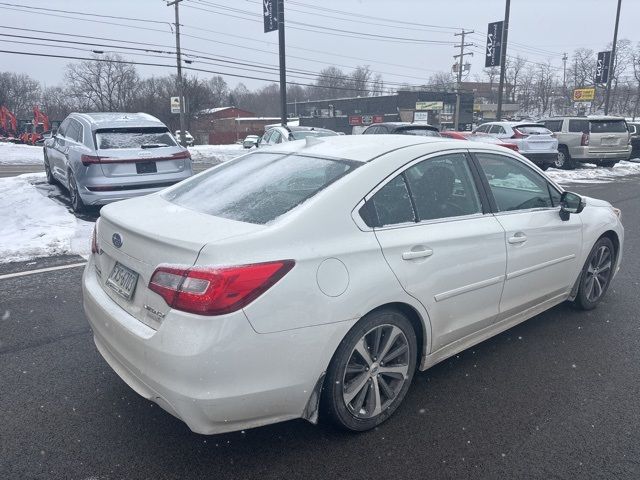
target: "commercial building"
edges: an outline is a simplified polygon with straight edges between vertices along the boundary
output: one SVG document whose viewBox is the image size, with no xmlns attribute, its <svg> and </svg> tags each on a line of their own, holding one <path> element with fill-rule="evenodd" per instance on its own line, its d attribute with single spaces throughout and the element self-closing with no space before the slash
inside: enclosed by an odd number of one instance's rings
<svg viewBox="0 0 640 480">
<path fill-rule="evenodd" d="M 299 102 L 295 101 L 287 104 L 288 115 L 300 117 L 300 125 L 327 128 L 347 134 L 359 133 L 366 125 L 385 121 L 426 122 L 441 129 L 453 129 L 453 121 L 456 102 L 456 94 L 452 92 L 443 92 L 403 90 L 391 95 L 345 98 Z M 472 126 L 474 98 L 472 93 L 461 93 L 461 112 L 458 129 L 463 130 L 470 130 Z"/>
</svg>

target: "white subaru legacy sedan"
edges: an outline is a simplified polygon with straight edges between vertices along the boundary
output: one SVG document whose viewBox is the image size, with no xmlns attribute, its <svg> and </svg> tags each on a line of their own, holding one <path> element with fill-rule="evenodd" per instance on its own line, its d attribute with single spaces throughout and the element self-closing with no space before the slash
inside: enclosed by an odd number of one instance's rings
<svg viewBox="0 0 640 480">
<path fill-rule="evenodd" d="M 84 306 L 99 351 L 117 374 L 134 390 L 182 420 L 196 433 L 211 434 L 242 429 L 298 418 L 327 419 L 355 432 L 371 429 L 391 416 L 403 401 L 415 373 L 567 300 L 587 310 L 600 303 L 620 265 L 624 234 L 619 211 L 606 202 L 564 191 L 524 157 L 496 145 L 402 135 L 324 137 L 263 148 L 211 169 L 160 192 L 105 206 L 96 227 L 91 257 L 83 275 Z"/>
</svg>

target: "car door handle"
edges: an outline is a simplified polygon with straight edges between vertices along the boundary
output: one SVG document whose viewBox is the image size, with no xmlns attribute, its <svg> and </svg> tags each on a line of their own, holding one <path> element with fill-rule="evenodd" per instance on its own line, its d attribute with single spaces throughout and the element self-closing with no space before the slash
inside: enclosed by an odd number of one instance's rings
<svg viewBox="0 0 640 480">
<path fill-rule="evenodd" d="M 403 260 L 410 260 L 420 258 L 425 258 L 430 256 L 433 255 L 433 250 L 428 248 L 423 249 L 414 251 L 403 252 L 402 255 Z"/>
<path fill-rule="evenodd" d="M 513 244 L 521 244 L 527 241 L 527 237 L 524 233 L 520 232 L 517 232 L 512 236 L 508 238 L 508 243 Z"/>
</svg>

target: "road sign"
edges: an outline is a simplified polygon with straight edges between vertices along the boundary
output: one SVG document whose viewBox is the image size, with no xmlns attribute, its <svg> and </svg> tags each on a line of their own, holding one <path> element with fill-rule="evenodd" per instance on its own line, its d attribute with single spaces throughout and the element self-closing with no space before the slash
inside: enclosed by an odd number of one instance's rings
<svg viewBox="0 0 640 480">
<path fill-rule="evenodd" d="M 354 126 L 360 126 L 367 125 L 384 122 L 384 115 L 352 115 L 348 117 L 349 125 Z"/>
<path fill-rule="evenodd" d="M 171 97 L 170 105 L 171 113 L 180 113 L 180 98 L 178 97 Z"/>
<path fill-rule="evenodd" d="M 445 107 L 443 101 L 423 101 L 421 102 L 416 102 L 415 109 L 416 110 L 420 111 L 435 110 L 441 110 Z"/>
<path fill-rule="evenodd" d="M 416 111 L 414 114 L 414 121 L 428 121 L 429 119 L 429 112 L 427 111 Z"/>
<path fill-rule="evenodd" d="M 596 72 L 595 81 L 596 84 L 605 84 L 608 82 L 611 53 L 610 51 L 603 51 L 598 53 L 596 68 Z"/>
<path fill-rule="evenodd" d="M 577 88 L 573 90 L 573 102 L 592 102 L 595 98 L 595 88 Z"/>
<path fill-rule="evenodd" d="M 490 23 L 489 22 L 486 46 L 485 63 L 485 67 L 488 68 L 500 66 L 501 62 L 502 41 L 503 27 L 503 21 L 496 22 Z"/>
<path fill-rule="evenodd" d="M 278 14 L 277 10 L 278 0 L 262 0 L 263 4 L 264 28 L 264 34 L 272 31 L 278 30 Z"/>
</svg>

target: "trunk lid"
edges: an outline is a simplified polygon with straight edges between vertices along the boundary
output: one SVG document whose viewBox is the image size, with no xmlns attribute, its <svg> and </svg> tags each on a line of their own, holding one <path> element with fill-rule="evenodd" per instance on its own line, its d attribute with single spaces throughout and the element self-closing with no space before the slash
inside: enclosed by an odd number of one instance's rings
<svg viewBox="0 0 640 480">
<path fill-rule="evenodd" d="M 157 266 L 163 263 L 185 265 L 193 265 L 197 259 L 200 251 L 207 243 L 252 233 L 266 227 L 226 219 L 193 211 L 168 202 L 159 195 L 150 195 L 108 205 L 102 209 L 98 227 L 98 244 L 102 253 L 94 256 L 102 288 L 112 300 L 131 315 L 152 328 L 158 329 L 169 308 L 161 297 L 148 289 L 150 279 Z M 122 274 L 135 279 L 130 298 L 126 298 L 118 287 Z"/>
<path fill-rule="evenodd" d="M 629 141 L 629 134 L 626 123 L 623 119 L 617 119 L 613 120 L 589 120 L 589 127 L 590 132 L 589 139 L 589 144 L 590 150 L 597 152 L 614 152 L 626 149 Z"/>
<path fill-rule="evenodd" d="M 139 176 L 143 177 L 184 171 L 187 167 L 188 156 L 183 148 L 175 147 L 165 147 L 142 149 L 138 148 L 116 149 L 102 149 L 97 151 L 103 175 L 110 178 Z"/>
</svg>

